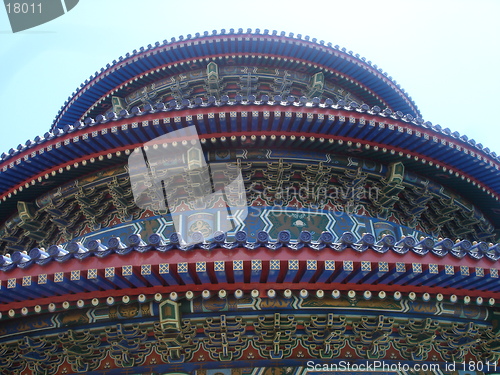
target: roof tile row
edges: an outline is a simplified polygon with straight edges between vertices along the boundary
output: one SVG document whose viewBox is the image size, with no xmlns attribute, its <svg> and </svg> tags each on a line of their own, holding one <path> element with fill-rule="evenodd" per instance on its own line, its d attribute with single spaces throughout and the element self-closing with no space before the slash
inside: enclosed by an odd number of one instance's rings
<svg viewBox="0 0 500 375">
<path fill-rule="evenodd" d="M 429 237 L 418 240 L 410 236 L 404 237 L 398 241 L 393 235 L 387 235 L 376 241 L 375 237 L 369 233 L 364 234 L 361 239 L 356 240 L 354 235 L 349 232 L 343 233 L 338 240 L 334 242 L 334 235 L 329 232 L 323 232 L 317 241 L 312 241 L 312 234 L 307 231 L 302 231 L 296 240 L 292 240 L 290 232 L 285 230 L 280 232 L 276 240 L 272 240 L 268 232 L 262 231 L 257 233 L 252 242 L 245 231 L 240 231 L 236 233 L 233 241 L 228 241 L 225 233 L 217 232 L 211 242 L 204 241 L 203 235 L 199 232 L 193 233 L 193 239 L 196 243 L 192 245 L 184 245 L 180 234 L 176 233 L 172 234 L 167 241 L 161 234 L 151 234 L 146 242 L 137 234 L 130 235 L 126 246 L 119 237 L 112 237 L 105 246 L 100 240 L 90 240 L 85 246 L 78 242 L 71 242 L 64 248 L 58 245 L 52 245 L 46 250 L 42 248 L 35 248 L 27 252 L 16 252 L 11 256 L 0 256 L 0 271 L 8 271 L 18 267 L 24 269 L 34 264 L 43 265 L 53 261 L 65 262 L 73 258 L 78 259 L 83 259 L 91 256 L 106 257 L 112 254 L 124 255 L 134 251 L 138 252 L 157 251 L 164 252 L 176 250 L 191 251 L 196 249 L 209 250 L 220 248 L 226 249 L 245 248 L 251 250 L 263 247 L 273 251 L 283 248 L 287 248 L 297 251 L 305 247 L 318 251 L 329 249 L 338 252 L 350 248 L 358 252 L 364 252 L 370 250 L 380 254 L 390 251 L 402 255 L 411 251 L 417 255 L 424 256 L 431 253 L 442 258 L 450 254 L 454 257 L 460 259 L 466 256 L 477 261 L 484 258 L 497 262 L 500 258 L 500 244 L 472 243 L 467 240 L 458 241 L 454 242 L 447 238 L 436 241 Z"/>
</svg>

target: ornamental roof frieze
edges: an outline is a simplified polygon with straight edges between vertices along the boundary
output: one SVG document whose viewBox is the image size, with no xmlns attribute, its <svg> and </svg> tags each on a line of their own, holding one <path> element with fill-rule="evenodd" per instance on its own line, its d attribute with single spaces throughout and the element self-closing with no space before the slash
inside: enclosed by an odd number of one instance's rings
<svg viewBox="0 0 500 375">
<path fill-rule="evenodd" d="M 214 372 L 225 372 L 225 362 L 239 360 L 248 368 L 264 372 L 279 371 L 279 367 L 260 367 L 283 352 L 280 364 L 289 368 L 304 357 L 310 362 L 321 360 L 326 362 L 314 372 L 327 373 L 337 371 L 336 360 L 347 357 L 350 361 L 367 361 L 368 369 L 377 368 L 373 361 L 390 358 L 409 368 L 409 363 L 426 360 L 443 368 L 452 361 L 460 363 L 483 363 L 492 369 L 497 360 L 494 325 L 491 308 L 496 302 L 495 298 L 484 299 L 480 296 L 474 299 L 467 295 L 460 299 L 455 294 L 446 299 L 441 293 L 434 296 L 412 292 L 358 291 L 328 291 L 310 289 L 278 291 L 270 289 L 264 294 L 255 289 L 250 292 L 217 288 L 206 289 L 201 293 L 194 291 L 131 295 L 100 296 L 90 299 L 80 292 L 89 287 L 89 280 L 74 276 L 77 293 L 63 296 L 67 299 L 61 305 L 38 298 L 39 305 L 31 306 L 32 300 L 14 304 L 13 308 L 2 311 L 0 330 L 2 336 L 3 362 L 16 372 L 27 368 L 38 374 L 47 368 L 41 360 L 51 354 L 50 367 L 59 373 L 119 372 L 132 366 L 136 373 L 177 371 L 181 365 L 184 373 L 199 374 L 200 363 Z M 51 290 L 44 285 L 32 288 L 50 294 Z M 345 354 L 345 347 L 356 349 Z M 293 352 L 296 347 L 300 350 L 298 355 Z"/>
<path fill-rule="evenodd" d="M 418 229 L 435 237 L 467 238 L 471 240 L 494 241 L 494 226 L 484 213 L 474 205 L 443 186 L 426 178 L 405 171 L 401 163 L 386 165 L 349 156 L 311 152 L 305 157 L 286 150 L 256 149 L 235 149 L 228 154 L 223 151 L 208 151 L 205 157 L 215 170 L 223 166 L 229 168 L 236 163 L 241 166 L 248 205 L 252 207 L 274 207 L 278 202 L 282 207 L 299 206 L 312 212 L 340 212 L 363 209 L 363 215 L 375 218 L 385 218 L 395 223 Z M 15 213 L 0 226 L 0 250 L 8 252 L 54 243 L 61 243 L 79 237 L 86 228 L 99 228 L 126 222 L 145 214 L 136 206 L 132 192 L 131 179 L 134 175 L 129 173 L 125 165 L 106 169 L 67 183 L 39 196 L 33 201 L 18 201 Z M 193 211 L 192 202 L 182 189 L 176 188 L 176 198 L 171 201 L 172 210 L 189 208 Z M 394 180 L 400 176 L 402 181 L 395 185 Z"/>
<path fill-rule="evenodd" d="M 283 97 L 293 96 L 298 97 L 304 96 L 310 100 L 317 97 L 323 100 L 330 98 L 336 102 L 342 100 L 348 103 L 354 102 L 359 106 L 366 102 L 381 107 L 388 107 L 387 103 L 375 93 L 366 88 L 360 92 L 357 88 L 359 84 L 338 73 L 319 67 L 314 72 L 302 71 L 293 66 L 275 67 L 251 65 L 252 61 L 239 56 L 236 62 L 228 66 L 222 64 L 233 58 L 227 56 L 221 60 L 213 58 L 217 63 L 213 61 L 199 69 L 192 70 L 172 75 L 167 75 L 165 67 L 156 70 L 124 83 L 101 97 L 82 114 L 79 120 L 89 117 L 95 117 L 100 114 L 104 115 L 111 110 L 117 113 L 122 109 L 130 110 L 133 106 L 145 104 L 155 105 L 161 103 L 167 103 L 171 100 L 183 101 L 182 99 L 194 100 L 198 97 L 206 99 L 212 95 L 219 99 L 226 95 L 233 101 L 238 95 L 247 98 L 252 95 L 258 97 L 265 95 L 272 97 L 279 95 Z"/>
</svg>

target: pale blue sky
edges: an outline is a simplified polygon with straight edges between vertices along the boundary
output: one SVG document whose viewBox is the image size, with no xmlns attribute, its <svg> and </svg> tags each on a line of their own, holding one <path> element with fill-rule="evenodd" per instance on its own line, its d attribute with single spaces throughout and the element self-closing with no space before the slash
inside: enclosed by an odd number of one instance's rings
<svg viewBox="0 0 500 375">
<path fill-rule="evenodd" d="M 79 4 L 66 15 L 33 29 L 15 34 L 11 32 L 5 10 L 0 10 L 0 153 L 48 131 L 56 114 L 64 102 L 82 82 L 108 63 L 134 49 L 178 36 L 217 29 L 257 28 L 299 33 L 337 44 L 371 60 L 395 79 L 410 94 L 422 113 L 424 119 L 467 135 L 500 154 L 497 138 L 500 134 L 498 115 L 500 96 L 500 20 L 500 1 L 493 0 L 455 1 L 442 0 L 398 1 L 224 1 L 114 0 L 80 0 Z"/>
</svg>

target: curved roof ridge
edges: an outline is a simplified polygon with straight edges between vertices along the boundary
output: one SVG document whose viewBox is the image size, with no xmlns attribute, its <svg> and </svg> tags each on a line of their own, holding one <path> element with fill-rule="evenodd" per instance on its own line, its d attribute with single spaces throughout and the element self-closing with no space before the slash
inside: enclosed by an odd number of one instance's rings
<svg viewBox="0 0 500 375">
<path fill-rule="evenodd" d="M 195 33 L 194 38 L 191 33 L 186 36 L 172 37 L 170 41 L 164 40 L 163 43 L 157 42 L 153 45 L 149 44 L 145 47 L 140 47 L 139 50 L 135 49 L 130 53 L 126 53 L 125 57 L 121 56 L 97 71 L 81 84 L 68 98 L 58 112 L 52 124 L 51 129 L 56 127 L 66 125 L 60 123 L 66 108 L 71 105 L 71 101 L 79 97 L 92 82 L 97 80 L 107 72 L 111 71 L 121 64 L 137 56 L 162 47 L 179 45 L 191 40 L 193 41 L 224 36 L 264 36 L 282 38 L 310 44 L 340 52 L 359 63 L 371 68 L 391 83 L 401 92 L 402 96 L 407 103 L 415 112 L 419 116 L 421 115 L 418 107 L 409 94 L 387 73 L 369 60 L 352 51 L 329 42 L 325 44 L 324 40 L 317 41 L 317 38 L 311 38 L 307 35 L 302 38 L 302 34 L 287 33 L 282 30 L 279 34 L 275 29 L 270 33 L 268 29 L 264 29 L 263 33 L 258 27 L 253 33 L 251 27 L 244 32 L 242 28 L 237 31 L 231 28 L 227 34 L 224 28 L 220 32 L 213 30 L 211 35 L 206 30 L 203 34 L 199 33 Z"/>
<path fill-rule="evenodd" d="M 83 122 L 78 121 L 72 125 L 68 124 L 61 128 L 56 128 L 32 139 L 28 139 L 24 144 L 19 144 L 16 148 L 12 148 L 7 152 L 3 152 L 0 156 L 0 164 L 47 141 L 87 127 L 92 126 L 96 123 L 104 123 L 123 118 L 130 118 L 141 115 L 145 113 L 154 113 L 166 111 L 174 111 L 188 108 L 207 107 L 215 106 L 220 107 L 242 104 L 263 105 L 277 105 L 285 107 L 291 105 L 300 107 L 313 106 L 351 111 L 364 112 L 374 116 L 399 120 L 436 132 L 438 134 L 451 137 L 462 143 L 462 145 L 474 149 L 478 152 L 483 153 L 494 161 L 500 163 L 500 157 L 498 156 L 488 148 L 484 148 L 481 143 L 477 143 L 474 139 L 470 139 L 465 135 L 461 135 L 458 131 L 452 132 L 447 128 L 443 128 L 438 124 L 434 124 L 429 121 L 425 121 L 420 117 L 415 117 L 410 114 L 405 114 L 400 111 L 393 111 L 387 108 L 383 110 L 377 106 L 370 107 L 366 104 L 359 106 L 356 102 L 346 103 L 343 99 L 336 102 L 330 99 L 324 100 L 322 104 L 318 97 L 310 101 L 303 97 L 291 102 L 289 98 L 297 99 L 291 95 L 285 99 L 279 96 L 276 96 L 268 101 L 254 99 L 241 102 L 227 98 L 227 100 L 218 100 L 213 97 L 213 100 L 208 102 L 202 101 L 202 104 L 197 104 L 193 101 L 188 100 L 189 104 L 187 105 L 174 100 L 170 101 L 167 106 L 156 108 L 151 107 L 145 112 L 141 111 L 138 106 L 131 109 L 132 114 L 108 112 L 108 117 L 101 115 L 96 116 L 96 118 L 87 117 Z M 282 100 L 279 102 L 275 102 L 278 97 Z"/>
<path fill-rule="evenodd" d="M 500 260 L 500 244 L 477 242 L 472 243 L 467 240 L 461 240 L 453 241 L 448 238 L 440 238 L 436 240 L 428 237 L 416 239 L 411 236 L 405 236 L 398 240 L 391 234 L 383 236 L 379 241 L 372 233 L 365 233 L 361 239 L 356 239 L 352 232 L 344 232 L 337 240 L 331 232 L 326 231 L 321 234 L 318 240 L 314 241 L 309 231 L 302 231 L 297 239 L 292 240 L 289 230 L 280 231 L 275 241 L 271 239 L 268 232 L 262 231 L 255 235 L 254 241 L 250 241 L 246 231 L 235 232 L 234 240 L 228 242 L 223 232 L 216 236 L 213 241 L 205 242 L 200 232 L 201 240 L 194 245 L 182 245 L 179 233 L 174 233 L 167 239 L 157 232 L 150 235 L 147 242 L 142 239 L 140 234 L 131 234 L 128 239 L 129 245 L 125 245 L 119 237 L 112 237 L 107 244 L 102 244 L 100 240 L 92 239 L 85 246 L 79 242 L 71 241 L 64 246 L 53 244 L 47 250 L 40 248 L 34 248 L 29 251 L 16 251 L 11 256 L 0 255 L 0 272 L 8 272 L 15 268 L 26 268 L 34 264 L 42 266 L 54 261 L 65 262 L 73 258 L 78 259 L 84 259 L 90 256 L 106 257 L 115 253 L 119 255 L 125 255 L 133 251 L 140 252 L 154 251 L 165 252 L 176 250 L 191 251 L 198 249 L 211 250 L 216 248 L 231 249 L 242 247 L 251 250 L 263 247 L 273 250 L 288 248 L 296 251 L 306 246 L 318 251 L 325 249 L 331 249 L 340 252 L 349 248 L 361 253 L 369 250 L 381 254 L 391 251 L 397 254 L 404 255 L 410 251 L 422 257 L 430 253 L 439 258 L 450 256 L 459 259 L 466 257 L 475 261 L 486 259 L 493 262 Z"/>
</svg>

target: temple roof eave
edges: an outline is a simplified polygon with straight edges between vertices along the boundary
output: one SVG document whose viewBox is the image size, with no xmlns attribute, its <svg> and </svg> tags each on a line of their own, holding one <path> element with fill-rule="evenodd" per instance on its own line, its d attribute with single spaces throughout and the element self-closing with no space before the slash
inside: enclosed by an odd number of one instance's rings
<svg viewBox="0 0 500 375">
<path fill-rule="evenodd" d="M 186 62 L 199 59 L 204 60 L 209 56 L 216 56 L 248 54 L 252 55 L 263 53 L 275 59 L 300 57 L 306 65 L 323 65 L 358 81 L 368 89 L 373 90 L 383 97 L 394 111 L 401 111 L 417 116 L 421 115 L 414 102 L 400 86 L 380 68 L 358 55 L 337 46 L 332 47 L 331 43 L 317 42 L 306 37 L 302 40 L 300 34 L 294 39 L 292 34 L 287 38 L 283 32 L 279 37 L 274 31 L 272 36 L 266 32 L 262 35 L 257 28 L 255 35 L 250 30 L 244 35 L 241 30 L 237 33 L 226 34 L 224 30 L 218 35 L 214 30 L 213 36 L 201 36 L 174 39 L 170 42 L 157 43 L 141 49 L 118 59 L 109 64 L 87 80 L 73 94 L 62 107 L 55 119 L 52 128 L 60 127 L 78 120 L 83 115 L 82 108 L 88 108 L 104 94 L 117 86 L 118 82 L 124 83 L 128 80 L 147 75 L 159 66 L 172 64 L 176 71 L 182 71 L 182 65 L 187 66 Z M 263 50 L 257 50 L 254 41 L 259 41 L 259 47 Z"/>
<path fill-rule="evenodd" d="M 111 158 L 120 154 L 124 157 L 126 152 L 178 126 L 187 126 L 190 121 L 198 125 L 201 138 L 217 138 L 235 136 L 240 137 L 254 135 L 267 138 L 266 144 L 272 145 L 272 136 L 298 137 L 293 147 L 315 147 L 319 149 L 331 149 L 343 153 L 355 152 L 357 156 L 371 158 L 386 162 L 402 160 L 409 170 L 430 175 L 441 173 L 453 181 L 453 189 L 459 189 L 465 197 L 474 195 L 473 201 L 490 208 L 497 203 L 500 192 L 499 175 L 500 164 L 496 156 L 471 144 L 453 134 L 449 134 L 438 127 L 411 117 L 389 112 L 380 112 L 375 108 L 342 106 L 317 102 L 235 102 L 195 105 L 176 102 L 175 106 L 146 107 L 143 111 L 128 112 L 92 119 L 47 134 L 20 150 L 4 157 L 0 165 L 2 200 L 3 205 L 33 191 L 32 184 L 39 189 L 50 181 L 56 181 L 58 174 L 71 172 L 74 176 L 92 170 L 103 163 L 116 164 Z M 261 122 L 267 117 L 267 128 L 257 132 L 245 129 L 241 122 L 245 112 L 249 121 Z"/>
</svg>

